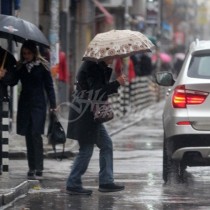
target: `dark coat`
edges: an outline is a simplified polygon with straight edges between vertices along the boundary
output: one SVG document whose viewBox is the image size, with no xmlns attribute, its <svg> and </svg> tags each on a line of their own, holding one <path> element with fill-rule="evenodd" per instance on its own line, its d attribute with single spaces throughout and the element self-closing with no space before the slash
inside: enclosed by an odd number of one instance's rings
<svg viewBox="0 0 210 210">
<path fill-rule="evenodd" d="M 104 62 L 97 63 L 90 61 L 85 61 L 81 66 L 78 73 L 77 78 L 77 90 L 74 96 L 73 102 L 70 104 L 69 120 L 67 132 L 67 137 L 69 138 L 78 140 L 80 144 L 84 144 L 95 143 L 99 133 L 99 124 L 95 122 L 94 123 L 93 114 L 91 110 L 91 103 L 89 99 L 102 99 L 104 101 L 108 99 L 108 95 L 112 94 L 117 92 L 118 88 L 120 85 L 118 81 L 108 83 L 111 75 L 112 69 L 107 67 Z"/>
<path fill-rule="evenodd" d="M 32 126 L 32 132 L 38 134 L 44 134 L 44 127 L 46 116 L 46 104 L 47 106 L 46 93 L 50 104 L 50 108 L 55 108 L 56 106 L 55 97 L 55 93 L 53 85 L 53 81 L 49 69 L 41 63 L 33 67 L 29 73 L 24 64 L 19 70 L 18 68 L 17 81 L 20 80 L 22 85 L 22 89 L 21 90 L 18 104 L 17 121 L 17 133 L 21 135 L 25 135 L 29 127 L 29 125 Z"/>
<path fill-rule="evenodd" d="M 16 61 L 13 55 L 8 52 L 7 53 L 7 54 L 4 66 L 3 68 L 5 68 L 7 72 L 6 73 L 4 77 L 0 80 L 0 100 L 7 97 L 8 95 L 7 91 L 7 87 L 8 85 L 12 86 L 15 85 L 15 79 L 16 65 Z M 0 65 L 1 67 L 6 50 L 0 47 Z"/>
</svg>

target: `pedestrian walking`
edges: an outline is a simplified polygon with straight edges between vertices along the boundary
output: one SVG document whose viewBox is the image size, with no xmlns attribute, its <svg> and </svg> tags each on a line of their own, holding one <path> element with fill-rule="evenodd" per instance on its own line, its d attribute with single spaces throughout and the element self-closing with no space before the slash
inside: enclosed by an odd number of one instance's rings
<svg viewBox="0 0 210 210">
<path fill-rule="evenodd" d="M 12 86 L 15 85 L 15 78 L 16 64 L 16 60 L 13 55 L 1 47 L 0 48 L 0 90 L 0 175 L 2 172 L 2 135 L 1 135 L 3 130 L 2 123 L 2 116 L 3 102 L 5 101 L 9 101 L 8 92 L 8 86 Z"/>
<path fill-rule="evenodd" d="M 113 168 L 113 146 L 112 141 L 103 123 L 98 123 L 94 121 L 91 103 L 94 100 L 98 102 L 103 101 L 107 101 L 109 95 L 117 92 L 120 85 L 125 85 L 126 80 L 126 76 L 121 74 L 115 81 L 109 82 L 111 75 L 112 69 L 107 66 L 113 63 L 113 59 L 104 59 L 104 61 L 97 62 L 89 61 L 84 61 L 79 70 L 76 79 L 77 79 L 76 90 L 72 103 L 70 107 L 68 128 L 67 131 L 67 137 L 69 138 L 78 140 L 79 146 L 79 152 L 74 161 L 72 169 L 66 183 L 66 189 L 68 194 L 83 194 L 90 195 L 93 191 L 83 188 L 82 181 L 82 176 L 86 171 L 93 153 L 95 143 L 100 150 L 99 155 L 100 164 L 99 179 L 99 192 L 111 192 L 123 190 L 124 186 L 116 184 L 114 181 Z"/>
<path fill-rule="evenodd" d="M 134 68 L 136 75 L 141 77 L 142 76 L 147 76 L 151 75 L 153 70 L 152 65 L 152 61 L 150 57 L 147 53 L 140 53 L 138 54 L 132 55 L 131 58 L 134 64 Z"/>
<path fill-rule="evenodd" d="M 55 93 L 52 79 L 49 67 L 49 63 L 40 56 L 38 49 L 35 43 L 31 41 L 25 41 L 21 47 L 20 56 L 20 60 L 17 67 L 17 77 L 16 82 L 21 81 L 21 90 L 18 103 L 17 120 L 17 134 L 25 136 L 26 141 L 27 153 L 27 157 L 29 170 L 27 174 L 29 179 L 42 179 L 42 173 L 44 168 L 43 163 L 43 145 L 42 136 L 41 136 L 44 132 L 45 118 L 46 120 L 47 103 L 45 95 L 46 95 L 49 101 L 50 107 L 50 111 L 55 111 L 56 107 Z"/>
</svg>

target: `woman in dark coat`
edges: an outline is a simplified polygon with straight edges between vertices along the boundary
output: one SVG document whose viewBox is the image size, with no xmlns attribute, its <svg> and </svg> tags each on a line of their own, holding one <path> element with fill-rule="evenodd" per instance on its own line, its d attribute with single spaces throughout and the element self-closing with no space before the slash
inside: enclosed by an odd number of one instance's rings
<svg viewBox="0 0 210 210">
<path fill-rule="evenodd" d="M 107 66 L 112 63 L 114 59 L 111 59 L 97 63 L 90 61 L 84 61 L 79 70 L 77 77 L 77 89 L 72 103 L 70 107 L 69 120 L 67 133 L 67 137 L 69 138 L 78 140 L 80 148 L 71 172 L 67 181 L 67 185 L 66 189 L 68 194 L 92 194 L 91 190 L 83 189 L 82 184 L 81 177 L 85 172 L 88 166 L 93 152 L 94 145 L 95 143 L 100 150 L 100 161 L 99 184 L 99 191 L 104 192 L 110 192 L 123 190 L 124 186 L 117 185 L 114 183 L 113 172 L 113 148 L 111 139 L 106 130 L 103 124 L 94 122 L 92 109 L 93 101 L 98 102 L 102 102 L 107 101 L 109 95 L 117 92 L 120 85 L 124 85 L 126 79 L 125 75 L 118 76 L 117 81 L 109 82 L 112 70 L 112 69 Z"/>
<path fill-rule="evenodd" d="M 34 42 L 30 41 L 26 41 L 22 46 L 20 54 L 20 61 L 18 65 L 17 72 L 17 83 L 20 79 L 21 83 L 21 90 L 19 98 L 18 106 L 17 119 L 17 134 L 25 136 L 26 140 L 27 152 L 28 163 L 29 169 L 28 174 L 28 178 L 35 178 L 39 179 L 42 178 L 43 162 L 43 144 L 41 135 L 44 133 L 44 128 L 46 116 L 47 107 L 46 94 L 49 101 L 50 106 L 50 110 L 55 110 L 56 106 L 55 93 L 53 85 L 53 81 L 51 75 L 48 62 L 39 56 L 38 50 Z"/>
</svg>

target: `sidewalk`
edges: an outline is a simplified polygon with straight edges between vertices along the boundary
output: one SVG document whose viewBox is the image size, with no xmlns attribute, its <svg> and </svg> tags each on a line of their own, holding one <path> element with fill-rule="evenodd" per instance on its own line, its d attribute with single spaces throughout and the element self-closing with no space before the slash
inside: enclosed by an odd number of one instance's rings
<svg viewBox="0 0 210 210">
<path fill-rule="evenodd" d="M 0 208 L 8 204 L 13 201 L 18 197 L 27 194 L 29 189 L 39 187 L 39 181 L 35 180 L 26 180 L 26 178 L 21 177 L 16 177 L 13 172 L 13 175 L 4 172 L 0 177 Z M 137 113 L 128 114 L 127 116 L 122 119 L 115 119 L 106 124 L 107 129 L 111 136 L 115 135 L 121 131 L 131 126 L 145 118 L 153 116 L 157 111 L 162 109 L 164 101 L 150 106 Z M 23 136 L 16 135 L 13 131 L 10 135 L 9 144 L 9 155 L 10 161 L 20 159 L 26 159 L 26 151 L 25 140 Z M 65 147 L 65 153 L 64 155 L 68 158 L 73 157 L 77 151 L 78 147 L 77 142 L 69 139 L 67 139 Z M 43 136 L 44 150 L 44 154 L 45 158 L 53 158 L 54 152 L 50 143 L 49 145 L 46 136 Z M 57 146 L 58 153 L 62 152 L 62 144 Z M 62 123 L 65 129 L 67 124 Z M 18 168 L 22 167 L 19 165 Z M 14 167 L 13 171 L 15 171 Z"/>
</svg>

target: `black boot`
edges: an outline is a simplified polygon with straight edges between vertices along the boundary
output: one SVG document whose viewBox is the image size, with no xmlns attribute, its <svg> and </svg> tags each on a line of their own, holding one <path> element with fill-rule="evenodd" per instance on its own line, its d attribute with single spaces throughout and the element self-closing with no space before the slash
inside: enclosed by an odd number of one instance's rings
<svg viewBox="0 0 210 210">
<path fill-rule="evenodd" d="M 101 192 L 114 192 L 123 190 L 126 188 L 124 186 L 115 184 L 116 183 L 112 183 L 108 184 L 103 184 L 99 185 L 99 189 L 97 189 Z"/>
</svg>

